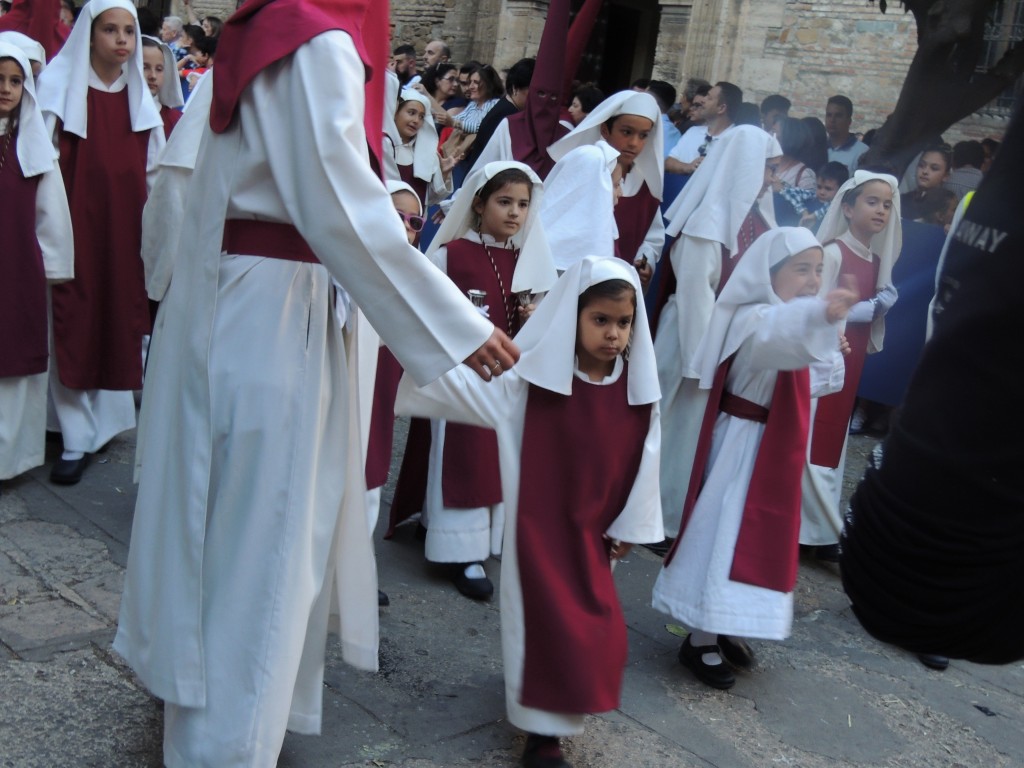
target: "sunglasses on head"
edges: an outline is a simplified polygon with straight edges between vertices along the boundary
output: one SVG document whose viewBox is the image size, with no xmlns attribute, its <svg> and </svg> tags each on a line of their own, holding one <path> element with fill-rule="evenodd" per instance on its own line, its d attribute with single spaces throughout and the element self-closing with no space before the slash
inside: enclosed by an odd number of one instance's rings
<svg viewBox="0 0 1024 768">
<path fill-rule="evenodd" d="M 401 211 L 396 211 L 402 220 L 415 232 L 420 232 L 423 228 L 425 221 L 424 217 L 414 214 L 407 214 Z"/>
</svg>

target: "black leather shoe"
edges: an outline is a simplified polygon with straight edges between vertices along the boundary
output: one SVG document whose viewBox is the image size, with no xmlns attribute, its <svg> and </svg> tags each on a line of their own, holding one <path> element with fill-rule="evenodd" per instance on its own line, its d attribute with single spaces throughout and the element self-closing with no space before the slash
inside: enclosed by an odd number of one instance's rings
<svg viewBox="0 0 1024 768">
<path fill-rule="evenodd" d="M 674 538 L 670 537 L 667 537 L 660 542 L 654 543 L 647 543 L 641 545 L 659 557 L 664 558 L 674 543 Z"/>
<path fill-rule="evenodd" d="M 939 671 L 943 671 L 947 669 L 949 665 L 949 658 L 941 655 L 931 654 L 917 654 L 919 661 L 925 666 L 931 669 Z"/>
<path fill-rule="evenodd" d="M 817 560 L 832 563 L 839 563 L 839 544 L 831 544 L 829 545 L 819 545 L 814 548 L 814 555 Z"/>
<path fill-rule="evenodd" d="M 50 481 L 55 484 L 62 485 L 73 485 L 78 483 L 82 478 L 85 468 L 89 465 L 90 455 L 86 453 L 83 457 L 77 460 L 69 460 L 61 459 L 56 462 L 51 470 Z"/>
<path fill-rule="evenodd" d="M 483 563 L 471 563 L 457 564 L 452 570 L 452 581 L 461 594 L 476 600 L 486 600 L 492 597 L 494 590 L 492 582 L 485 576 L 481 578 L 469 578 L 464 571 L 471 566 L 476 565 L 483 567 Z"/>
<path fill-rule="evenodd" d="M 529 733 L 521 760 L 521 765 L 525 768 L 571 768 L 571 764 L 567 762 L 562 754 L 558 738 L 541 736 Z"/>
<path fill-rule="evenodd" d="M 387 607 L 390 605 L 390 601 L 389 596 L 384 592 L 378 589 L 378 607 Z"/>
<path fill-rule="evenodd" d="M 718 645 L 712 645 L 696 647 L 692 645 L 690 636 L 687 636 L 680 648 L 678 658 L 681 664 L 691 670 L 700 681 L 712 687 L 722 690 L 730 689 L 735 683 L 735 677 L 730 667 L 725 663 L 714 665 L 705 664 L 701 656 L 706 653 L 721 653 Z"/>
<path fill-rule="evenodd" d="M 740 669 L 751 669 L 754 664 L 754 653 L 748 644 L 742 639 L 719 634 L 718 639 L 718 646 L 721 657 L 729 664 Z"/>
</svg>

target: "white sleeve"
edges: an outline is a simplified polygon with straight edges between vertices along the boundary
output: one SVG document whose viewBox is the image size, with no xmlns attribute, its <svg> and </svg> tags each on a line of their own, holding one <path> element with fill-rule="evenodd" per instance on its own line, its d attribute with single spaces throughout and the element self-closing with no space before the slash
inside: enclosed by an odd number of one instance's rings
<svg viewBox="0 0 1024 768">
<path fill-rule="evenodd" d="M 171 281 L 177 256 L 179 236 L 186 224 L 185 217 L 186 195 L 192 175 L 192 169 L 176 166 L 161 166 L 143 210 L 142 221 L 142 241 L 141 252 L 144 268 L 147 294 L 153 301 L 162 301 Z"/>
<path fill-rule="evenodd" d="M 525 395 L 527 384 L 511 371 L 488 382 L 483 380 L 467 366 L 458 366 L 425 386 L 418 388 L 408 375 L 403 375 L 396 395 L 395 414 L 437 419 L 444 419 L 482 427 L 496 428 L 507 423 L 515 401 Z"/>
<path fill-rule="evenodd" d="M 677 280 L 675 298 L 679 323 L 677 330 L 684 378 L 700 378 L 700 374 L 693 365 L 693 357 L 706 330 L 714 307 L 715 295 L 721 276 L 721 245 L 713 241 L 681 235 L 669 253 Z"/>
<path fill-rule="evenodd" d="M 154 184 L 159 166 L 159 159 L 162 151 L 166 145 L 166 139 L 162 123 L 161 125 L 150 130 L 149 138 L 147 146 L 146 177 L 147 189 L 147 193 L 151 192 Z"/>
<path fill-rule="evenodd" d="M 814 361 L 809 365 L 810 383 L 810 393 L 812 397 L 820 397 L 840 391 L 843 387 L 845 378 L 845 364 L 843 356 L 837 347 L 827 359 Z"/>
<path fill-rule="evenodd" d="M 46 279 L 51 282 L 62 282 L 74 278 L 74 252 L 72 222 L 64 184 L 59 164 L 55 160 L 53 169 L 41 175 L 36 194 L 36 235 L 42 254 Z"/>
<path fill-rule="evenodd" d="M 364 110 L 364 68 L 347 33 L 331 30 L 300 46 L 286 64 L 275 71 L 273 80 L 258 76 L 240 104 L 251 127 L 263 147 L 269 172 L 292 222 L 330 273 L 344 286 L 405 369 L 420 383 L 431 381 L 475 352 L 493 333 L 493 325 L 479 315 L 454 284 L 407 242 L 405 231 L 381 180 L 371 171 L 362 117 Z"/>
<path fill-rule="evenodd" d="M 752 338 L 751 356 L 749 364 L 753 369 L 768 370 L 796 370 L 807 366 L 816 361 L 831 361 L 838 344 L 838 326 L 829 323 L 826 318 L 826 302 L 818 297 L 795 298 L 783 304 L 761 305 L 754 309 L 759 315 Z"/>
<path fill-rule="evenodd" d="M 660 259 L 665 244 L 665 228 L 663 216 L 659 207 L 654 216 L 644 240 L 635 256 L 634 262 L 646 256 L 651 265 L 656 264 Z"/>
<path fill-rule="evenodd" d="M 644 443 L 640 465 L 625 507 L 605 533 L 611 538 L 620 541 L 639 544 L 661 542 L 665 537 L 661 504 L 660 477 L 661 423 L 659 404 L 655 402 L 651 409 L 651 420 L 648 433 Z"/>
<path fill-rule="evenodd" d="M 450 196 L 454 190 L 453 179 L 451 173 L 446 180 L 439 166 L 431 178 L 431 182 L 427 189 L 424 205 L 425 209 L 437 204 L 442 200 Z"/>
<path fill-rule="evenodd" d="M 483 148 L 469 173 L 483 167 L 489 162 L 500 161 L 509 161 L 514 159 L 512 153 L 510 132 L 506 118 L 500 122 Z"/>
</svg>

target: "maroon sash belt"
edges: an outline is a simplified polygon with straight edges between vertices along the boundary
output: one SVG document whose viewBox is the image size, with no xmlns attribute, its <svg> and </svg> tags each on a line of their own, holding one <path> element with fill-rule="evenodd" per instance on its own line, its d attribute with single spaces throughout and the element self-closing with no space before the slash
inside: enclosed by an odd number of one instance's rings
<svg viewBox="0 0 1024 768">
<path fill-rule="evenodd" d="M 761 423 L 766 423 L 768 419 L 769 409 L 758 404 L 728 392 L 723 392 L 718 410 L 731 416 Z"/>
<path fill-rule="evenodd" d="M 249 255 L 308 263 L 319 263 L 319 260 L 296 228 L 290 224 L 250 219 L 226 219 L 224 227 L 222 249 L 229 254 Z"/>
</svg>

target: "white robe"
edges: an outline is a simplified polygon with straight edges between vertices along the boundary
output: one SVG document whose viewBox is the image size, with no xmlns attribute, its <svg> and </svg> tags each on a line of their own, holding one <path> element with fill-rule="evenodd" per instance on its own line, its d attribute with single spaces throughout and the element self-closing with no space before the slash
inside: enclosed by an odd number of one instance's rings
<svg viewBox="0 0 1024 768">
<path fill-rule="evenodd" d="M 789 636 L 793 610 L 793 595 L 730 580 L 729 576 L 747 493 L 757 453 L 766 425 L 720 413 L 716 420 L 705 477 L 705 482 L 671 563 L 660 572 L 653 591 L 653 607 L 668 614 L 693 629 L 736 636 L 780 640 Z M 770 406 L 778 370 L 795 370 L 817 361 L 834 360 L 838 328 L 825 322 L 824 303 L 818 299 L 802 299 L 783 304 L 749 306 L 742 310 L 762 314 L 755 331 L 738 349 L 726 381 L 725 390 L 765 407 Z"/>
<path fill-rule="evenodd" d="M 426 387 L 417 389 L 407 377 L 403 377 L 396 402 L 396 413 L 435 418 L 444 418 L 494 429 L 497 434 L 505 511 L 505 545 L 501 565 L 500 601 L 502 641 L 507 710 L 511 724 L 529 732 L 557 736 L 575 735 L 583 731 L 584 716 L 544 711 L 519 704 L 525 652 L 524 613 L 516 543 L 518 498 L 520 486 L 520 461 L 529 385 L 514 369 L 490 383 L 475 380 L 467 368 L 458 368 Z M 632 543 L 659 542 L 665 535 L 657 511 L 658 456 L 660 443 L 658 408 L 655 403 L 651 411 L 651 422 L 638 472 L 625 507 L 606 532 L 610 538 Z M 619 361 L 614 373 L 599 384 L 613 384 L 624 369 Z"/>
<path fill-rule="evenodd" d="M 655 351 L 662 397 L 662 426 L 663 438 L 661 488 L 664 523 L 667 535 L 675 536 L 679 529 L 700 429 L 707 400 L 707 391 L 697 387 L 698 374 L 692 358 L 707 329 L 721 277 L 721 243 L 681 234 L 669 254 L 677 280 L 677 290 L 667 301 L 662 311 L 655 341 Z"/>
<path fill-rule="evenodd" d="M 44 463 L 48 372 L 28 376 L 0 378 L 0 480 L 9 479 Z M 67 281 L 74 277 L 73 242 L 70 213 L 59 165 L 55 161 L 53 170 L 42 174 L 36 190 L 36 211 L 35 230 L 42 254 L 45 276 L 50 283 Z M 0 121 L 0 134 L 5 128 L 5 121 Z"/>
<path fill-rule="evenodd" d="M 149 689 L 167 702 L 164 759 L 169 766 L 275 766 L 286 727 L 301 733 L 319 732 L 324 651 L 329 607 L 339 610 L 343 658 L 363 669 L 377 668 L 377 615 L 374 559 L 365 514 L 358 371 L 346 362 L 361 357 L 359 337 L 343 342 L 334 315 L 332 276 L 342 283 L 405 367 L 420 383 L 432 380 L 474 352 L 493 331 L 453 286 L 410 245 L 381 181 L 370 171 L 363 125 L 364 68 L 347 33 L 328 30 L 256 76 L 239 100 L 236 119 L 222 135 L 205 132 L 193 180 L 179 257 L 154 336 L 139 438 L 141 474 L 115 651 L 125 657 Z M 251 218 L 293 224 L 316 254 L 321 264 L 219 253 L 226 218 Z"/>
</svg>

